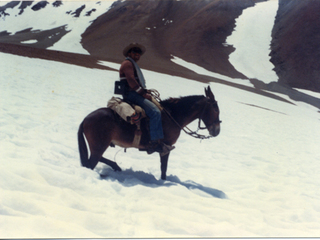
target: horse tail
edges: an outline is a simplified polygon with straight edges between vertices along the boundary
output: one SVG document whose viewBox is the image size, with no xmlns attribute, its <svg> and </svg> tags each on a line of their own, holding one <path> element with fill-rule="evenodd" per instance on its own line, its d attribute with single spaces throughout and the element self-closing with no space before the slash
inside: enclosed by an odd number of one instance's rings
<svg viewBox="0 0 320 240">
<path fill-rule="evenodd" d="M 86 143 L 84 137 L 83 130 L 83 126 L 84 122 L 82 122 L 79 127 L 78 134 L 78 145 L 80 156 L 81 165 L 85 167 L 87 167 L 89 163 L 88 156 L 88 152 Z"/>
</svg>

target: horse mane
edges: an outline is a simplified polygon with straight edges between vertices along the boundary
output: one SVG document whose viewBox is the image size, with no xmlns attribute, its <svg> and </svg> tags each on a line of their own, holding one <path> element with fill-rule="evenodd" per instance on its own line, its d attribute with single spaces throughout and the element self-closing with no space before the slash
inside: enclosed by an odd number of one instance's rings
<svg viewBox="0 0 320 240">
<path fill-rule="evenodd" d="M 193 96 L 188 96 L 177 98 L 169 98 L 160 102 L 161 105 L 167 110 L 172 113 L 174 113 L 178 115 L 185 114 L 191 110 L 192 106 L 196 103 L 205 98 L 204 96 L 200 95 L 195 95 Z"/>
</svg>

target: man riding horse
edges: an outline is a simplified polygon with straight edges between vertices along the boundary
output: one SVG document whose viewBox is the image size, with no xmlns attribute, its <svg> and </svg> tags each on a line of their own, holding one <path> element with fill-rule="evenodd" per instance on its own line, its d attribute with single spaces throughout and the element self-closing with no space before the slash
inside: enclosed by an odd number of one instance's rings
<svg viewBox="0 0 320 240">
<path fill-rule="evenodd" d="M 161 112 L 159 108 L 152 102 L 152 97 L 148 90 L 146 89 L 145 80 L 140 68 L 137 64 L 140 58 L 145 52 L 146 48 L 140 44 L 136 43 L 132 43 L 123 49 L 123 54 L 126 58 L 122 63 L 119 72 L 121 81 L 125 79 L 127 83 L 127 87 L 125 92 L 123 95 L 124 100 L 132 103 L 138 105 L 144 109 L 146 113 L 150 120 L 150 142 L 147 148 L 149 154 L 156 151 L 164 155 L 168 154 L 170 151 L 174 149 L 174 146 L 167 145 L 162 141 L 164 137 L 162 125 Z M 136 114 L 133 118 L 140 118 Z"/>
</svg>

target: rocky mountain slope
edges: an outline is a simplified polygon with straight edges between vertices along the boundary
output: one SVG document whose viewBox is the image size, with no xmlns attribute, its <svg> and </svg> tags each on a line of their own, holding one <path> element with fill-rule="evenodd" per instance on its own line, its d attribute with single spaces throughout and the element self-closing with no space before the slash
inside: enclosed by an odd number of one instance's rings
<svg viewBox="0 0 320 240">
<path fill-rule="evenodd" d="M 271 61 L 275 66 L 275 70 L 279 78 L 279 82 L 297 88 L 303 88 L 315 91 L 320 91 L 320 1 L 316 0 L 279 0 L 279 7 L 272 35 L 273 38 L 272 43 Z"/>
<path fill-rule="evenodd" d="M 233 47 L 224 44 L 226 39 L 232 32 L 235 26 L 235 19 L 241 14 L 243 9 L 253 5 L 257 1 L 251 0 L 244 0 L 240 1 L 236 0 L 217 0 L 211 1 L 203 0 L 195 1 L 191 0 L 179 1 L 172 0 L 160 1 L 154 1 L 136 0 L 132 1 L 117 2 L 110 11 L 100 16 L 86 31 L 82 36 L 82 43 L 84 48 L 92 55 L 102 57 L 111 56 L 120 61 L 124 58 L 121 54 L 123 47 L 131 42 L 138 42 L 145 45 L 148 52 L 141 61 L 142 66 L 147 65 L 152 68 L 162 68 L 168 71 L 172 68 L 173 64 L 169 61 L 172 55 L 182 58 L 189 62 L 195 63 L 209 70 L 225 75 L 233 77 L 245 77 L 235 70 L 228 60 L 228 55 L 234 50 Z"/>
<path fill-rule="evenodd" d="M 240 1 L 234 0 L 201 0 L 197 1 L 187 0 L 183 1 L 169 0 L 158 0 L 154 1 L 136 0 L 134 1 L 115 1 L 110 10 L 101 15 L 83 32 L 81 43 L 91 56 L 118 62 L 122 61 L 123 57 L 121 53 L 124 46 L 129 43 L 136 41 L 146 45 L 148 53 L 144 57 L 141 62 L 142 67 L 163 72 L 186 75 L 184 68 L 175 64 L 170 60 L 172 56 L 176 56 L 215 72 L 232 77 L 246 77 L 237 71 L 228 61 L 228 55 L 235 49 L 231 46 L 224 44 L 226 39 L 232 32 L 235 26 L 235 19 L 241 14 L 243 9 L 254 5 L 258 0 L 244 0 Z M 55 44 L 70 31 L 67 22 L 47 29 L 28 28 L 13 32 L 0 30 L 0 43 L 6 43 L 36 48 L 47 49 Z M 99 2 L 93 7 L 83 3 L 75 3 L 73 7 L 62 9 L 66 3 L 59 1 L 51 2 L 43 1 L 35 3 L 30 1 L 20 2 L 16 1 L 7 3 L 0 8 L 0 16 L 4 19 L 12 14 L 10 10 L 18 8 L 17 18 L 26 13 L 29 7 L 36 13 L 54 6 L 54 11 L 59 8 L 64 11 L 63 15 L 69 14 L 73 19 L 80 17 L 85 18 L 99 8 Z M 13 45 L 5 45 L 2 49 L 7 48 Z"/>
<path fill-rule="evenodd" d="M 60 62 L 60 56 L 69 55 L 45 50 L 57 43 L 71 31 L 69 24 L 71 20 L 74 24 L 77 18 L 93 19 L 88 28 L 83 30 L 81 41 L 82 46 L 91 56 L 81 57 L 85 59 L 90 59 L 90 68 L 97 59 L 119 62 L 124 58 L 121 53 L 124 46 L 131 42 L 139 42 L 147 46 L 147 53 L 142 59 L 140 63 L 143 68 L 204 81 L 212 81 L 201 76 L 197 76 L 191 71 L 170 61 L 173 56 L 181 58 L 188 62 L 194 63 L 208 70 L 231 77 L 246 78 L 243 74 L 237 71 L 228 60 L 230 53 L 234 51 L 234 47 L 225 43 L 226 39 L 234 29 L 237 17 L 241 15 L 243 10 L 263 0 L 186 0 L 182 1 L 170 0 L 133 0 L 114 2 L 109 10 L 98 2 L 90 5 L 86 2 L 76 2 L 70 3 L 58 1 L 53 2 L 43 1 L 38 2 L 26 1 L 21 2 L 15 1 L 0 5 L 0 20 L 6 21 L 16 8 L 15 18 L 28 14 L 33 17 L 31 12 L 38 13 L 52 7 L 56 12 L 47 18 L 58 18 L 44 29 L 34 28 L 22 24 L 20 29 L 12 32 L 0 26 L 0 50 L 17 54 L 31 55 L 32 48 L 44 49 L 38 51 L 32 56 L 52 58 Z M 271 61 L 279 78 L 279 85 L 271 84 L 264 84 L 255 79 L 250 79 L 257 90 L 261 89 L 285 93 L 291 96 L 297 93 L 292 91 L 292 87 L 320 91 L 319 73 L 320 57 L 319 49 L 320 27 L 320 1 L 314 0 L 279 0 L 279 7 L 272 35 L 271 54 Z M 81 65 L 86 65 L 86 61 L 79 61 L 80 57 L 70 56 L 62 60 Z M 69 16 L 68 22 L 58 21 L 65 15 Z M 43 18 L 37 22 L 44 22 L 48 20 Z"/>
</svg>

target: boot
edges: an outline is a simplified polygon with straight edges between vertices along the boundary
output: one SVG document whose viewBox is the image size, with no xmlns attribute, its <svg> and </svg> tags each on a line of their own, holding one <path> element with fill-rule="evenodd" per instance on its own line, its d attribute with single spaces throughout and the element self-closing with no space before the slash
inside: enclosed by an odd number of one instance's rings
<svg viewBox="0 0 320 240">
<path fill-rule="evenodd" d="M 155 152 L 159 152 L 162 151 L 162 148 L 159 141 L 157 140 L 153 141 L 150 141 L 148 145 L 146 147 L 148 155 L 149 154 L 151 154 Z"/>
</svg>

